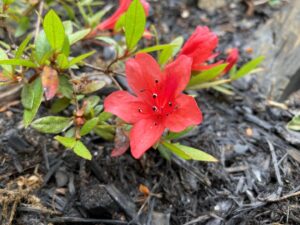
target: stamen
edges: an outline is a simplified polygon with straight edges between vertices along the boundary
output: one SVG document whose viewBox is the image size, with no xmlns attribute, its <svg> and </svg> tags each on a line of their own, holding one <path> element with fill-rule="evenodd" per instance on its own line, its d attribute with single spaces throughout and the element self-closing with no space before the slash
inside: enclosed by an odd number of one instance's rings
<svg viewBox="0 0 300 225">
<path fill-rule="evenodd" d="M 152 95 L 154 99 L 157 98 L 158 95 L 156 93 L 152 93 L 154 94 Z"/>
<path fill-rule="evenodd" d="M 142 113 L 144 111 L 140 108 L 138 108 L 138 112 Z"/>
<path fill-rule="evenodd" d="M 154 122 L 154 125 L 157 126 L 158 125 L 157 122 Z"/>
<path fill-rule="evenodd" d="M 152 110 L 155 111 L 159 110 L 158 109 L 157 106 L 152 106 Z"/>
<path fill-rule="evenodd" d="M 172 105 L 172 102 L 170 101 L 169 100 L 168 104 L 171 108 Z"/>
<path fill-rule="evenodd" d="M 160 80 L 155 80 L 155 83 L 158 83 L 159 81 Z"/>
</svg>

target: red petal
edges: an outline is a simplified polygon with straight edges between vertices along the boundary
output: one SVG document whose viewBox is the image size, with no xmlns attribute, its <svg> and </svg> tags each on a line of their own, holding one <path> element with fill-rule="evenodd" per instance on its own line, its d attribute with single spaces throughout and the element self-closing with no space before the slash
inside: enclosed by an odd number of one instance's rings
<svg viewBox="0 0 300 225">
<path fill-rule="evenodd" d="M 113 157 L 117 157 L 123 155 L 129 148 L 129 139 L 128 134 L 126 134 L 122 127 L 117 127 L 116 132 L 115 138 L 114 141 L 114 149 L 112 151 L 111 156 Z"/>
<path fill-rule="evenodd" d="M 55 95 L 58 89 L 59 84 L 59 80 L 57 71 L 51 68 L 52 67 L 45 66 L 43 69 L 41 76 L 42 84 L 45 94 L 46 101 L 47 100 L 51 100 Z"/>
<path fill-rule="evenodd" d="M 171 114 L 165 119 L 164 124 L 169 129 L 174 132 L 180 132 L 187 128 L 187 127 L 200 124 L 202 121 L 202 113 L 199 108 L 194 98 L 190 96 L 182 94 L 176 99 L 176 104 L 178 105 L 178 109 Z"/>
<path fill-rule="evenodd" d="M 164 128 L 161 123 L 155 122 L 155 120 L 151 119 L 145 119 L 139 121 L 135 124 L 134 125 L 130 132 L 130 141 L 131 153 L 133 157 L 137 159 L 139 158 L 160 139 L 161 135 L 163 134 Z"/>
<path fill-rule="evenodd" d="M 225 74 L 230 71 L 233 66 L 237 63 L 239 57 L 239 53 L 237 48 L 234 48 L 230 50 L 228 55 L 226 61 L 228 64 L 226 68 L 225 68 L 223 73 Z"/>
<path fill-rule="evenodd" d="M 139 99 L 125 91 L 116 91 L 111 94 L 105 99 L 104 104 L 105 111 L 108 112 L 112 113 L 116 115 L 126 122 L 129 123 L 134 123 L 140 119 L 149 117 L 149 113 L 147 112 L 151 112 L 151 108 L 147 105 L 139 100 Z M 139 108 L 140 110 L 142 112 L 139 112 Z"/>
<path fill-rule="evenodd" d="M 127 80 L 129 85 L 136 95 L 143 97 L 145 92 L 150 92 L 154 91 L 157 85 L 156 80 L 161 82 L 162 77 L 159 65 L 151 55 L 144 53 L 140 53 L 142 54 L 137 54 L 135 58 L 133 59 L 129 59 L 126 63 L 126 72 Z"/>
<path fill-rule="evenodd" d="M 191 71 L 192 60 L 188 57 L 184 55 L 178 57 L 175 61 L 167 65 L 165 70 L 166 74 L 166 85 L 171 87 L 173 92 L 174 96 L 176 96 L 182 92 L 186 87 L 189 81 L 190 81 Z"/>
</svg>

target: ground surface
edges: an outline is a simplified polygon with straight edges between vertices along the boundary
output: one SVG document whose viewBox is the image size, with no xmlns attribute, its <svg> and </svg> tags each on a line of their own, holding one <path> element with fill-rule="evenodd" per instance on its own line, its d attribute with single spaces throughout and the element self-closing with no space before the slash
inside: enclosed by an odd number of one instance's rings
<svg viewBox="0 0 300 225">
<path fill-rule="evenodd" d="M 298 192 L 300 188 L 299 157 L 300 134 L 287 131 L 285 126 L 292 116 L 290 110 L 273 107 L 266 98 L 257 92 L 255 77 L 234 83 L 236 96 L 232 97 L 224 96 L 213 91 L 203 91 L 196 97 L 204 115 L 204 122 L 191 134 L 181 140 L 182 143 L 202 149 L 218 158 L 220 163 L 184 162 L 176 158 L 169 162 L 161 158 L 155 150 L 150 151 L 139 161 L 133 159 L 128 153 L 118 158 L 109 157 L 113 145 L 93 136 L 86 137 L 85 142 L 94 155 L 93 162 L 87 162 L 66 151 L 48 136 L 42 135 L 31 129 L 24 129 L 21 125 L 21 108 L 14 106 L 0 114 L 0 188 L 2 197 L 7 199 L 7 211 L 3 205 L 1 210 L 9 215 L 13 210 L 13 203 L 20 198 L 21 202 L 16 209 L 16 218 L 13 223 L 17 225 L 68 224 L 127 224 L 130 220 L 131 224 L 176 225 L 207 224 L 211 225 L 226 224 L 230 225 L 243 224 L 300 224 L 300 210 Z M 255 11 L 246 15 L 249 8 L 244 2 L 234 1 L 212 12 L 206 9 L 197 9 L 197 1 L 184 1 L 169 0 L 165 1 L 151 1 L 152 9 L 149 20 L 156 25 L 161 35 L 161 42 L 166 42 L 179 35 L 187 37 L 197 25 L 208 25 L 220 35 L 220 50 L 230 47 L 240 47 L 244 61 L 252 56 L 243 50 L 252 46 L 247 46 L 247 42 L 256 28 L 270 18 L 277 9 L 273 9 L 267 4 L 257 6 Z M 146 198 L 138 189 L 140 184 L 146 185 L 152 193 Z M 16 191 L 16 181 L 24 183 L 23 189 Z M 43 106 L 42 114 L 48 109 Z"/>
</svg>

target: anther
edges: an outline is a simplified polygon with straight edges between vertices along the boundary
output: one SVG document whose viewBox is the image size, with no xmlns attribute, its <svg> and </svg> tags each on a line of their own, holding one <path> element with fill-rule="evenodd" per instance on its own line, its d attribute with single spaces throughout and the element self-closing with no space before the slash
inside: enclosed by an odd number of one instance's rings
<svg viewBox="0 0 300 225">
<path fill-rule="evenodd" d="M 160 81 L 156 79 L 155 82 L 156 83 L 158 83 Z"/>
<path fill-rule="evenodd" d="M 171 108 L 172 105 L 172 102 L 170 101 L 169 100 L 168 104 Z"/>
<path fill-rule="evenodd" d="M 158 125 L 156 121 L 154 124 L 156 127 Z"/>
<path fill-rule="evenodd" d="M 157 111 L 158 108 L 156 106 L 152 106 L 152 110 L 155 111 Z"/>
<path fill-rule="evenodd" d="M 157 98 L 158 95 L 155 93 L 154 92 L 152 96 L 154 97 L 152 98 Z"/>
<path fill-rule="evenodd" d="M 143 112 L 141 108 L 140 109 L 139 107 L 138 112 L 142 113 Z"/>
</svg>

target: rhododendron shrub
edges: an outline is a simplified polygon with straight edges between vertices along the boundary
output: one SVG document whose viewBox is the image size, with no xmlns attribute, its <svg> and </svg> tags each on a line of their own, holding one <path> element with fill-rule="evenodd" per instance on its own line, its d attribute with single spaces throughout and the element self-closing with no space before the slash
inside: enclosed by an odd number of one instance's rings
<svg viewBox="0 0 300 225">
<path fill-rule="evenodd" d="M 203 118 L 202 113 L 194 97 L 188 91 L 211 88 L 227 95 L 234 95 L 234 90 L 229 84 L 251 72 L 262 61 L 263 57 L 256 58 L 243 65 L 238 65 L 239 53 L 237 48 L 228 48 L 226 57 L 221 58 L 222 52 L 218 49 L 218 37 L 210 28 L 199 25 L 186 41 L 180 36 L 168 43 L 158 44 L 140 48 L 140 43 L 145 35 L 146 21 L 150 6 L 146 0 L 120 0 L 116 11 L 104 20 L 98 21 L 106 11 L 100 11 L 94 15 L 86 14 L 84 7 L 92 10 L 92 0 L 78 5 L 79 11 L 87 24 L 83 27 L 79 24 L 73 25 L 79 21 L 73 18 L 63 22 L 54 10 L 49 10 L 38 27 L 34 29 L 28 29 L 27 32 L 34 31 L 33 35 L 29 33 L 16 48 L 12 49 L 8 43 L 1 44 L 0 53 L 0 85 L 16 85 L 22 87 L 21 102 L 24 110 L 23 119 L 24 128 L 29 126 L 43 133 L 54 134 L 57 141 L 80 157 L 90 160 L 92 155 L 86 144 L 85 135 L 98 135 L 102 140 L 114 142 L 115 147 L 111 153 L 112 156 L 119 156 L 125 153 L 129 148 L 133 157 L 139 160 L 149 149 L 157 149 L 165 158 L 170 159 L 175 155 L 187 160 L 217 161 L 214 157 L 200 150 L 174 142 L 185 135 L 195 127 L 201 125 Z M 108 62 L 102 61 L 99 66 L 92 59 L 89 64 L 83 61 L 97 51 L 86 52 L 84 47 L 81 55 L 73 55 L 79 41 L 83 42 L 84 46 L 89 45 L 89 49 L 98 49 L 93 44 L 98 43 L 114 46 L 115 58 Z M 13 1 L 6 1 L 2 13 L 8 24 L 13 24 L 8 12 Z M 110 85 L 119 89 L 106 96 L 97 91 Z M 40 105 L 47 106 L 49 115 L 38 118 Z M 119 82 L 115 75 L 124 76 L 128 85 Z M 120 35 L 124 34 L 124 38 L 114 39 L 114 35 L 118 30 Z M 52 4 L 57 4 L 55 8 L 60 6 L 58 1 Z M 107 30 L 113 31 L 107 37 Z M 83 73 L 81 69 L 92 71 Z M 93 27 L 96 20 L 99 24 Z"/>
</svg>

